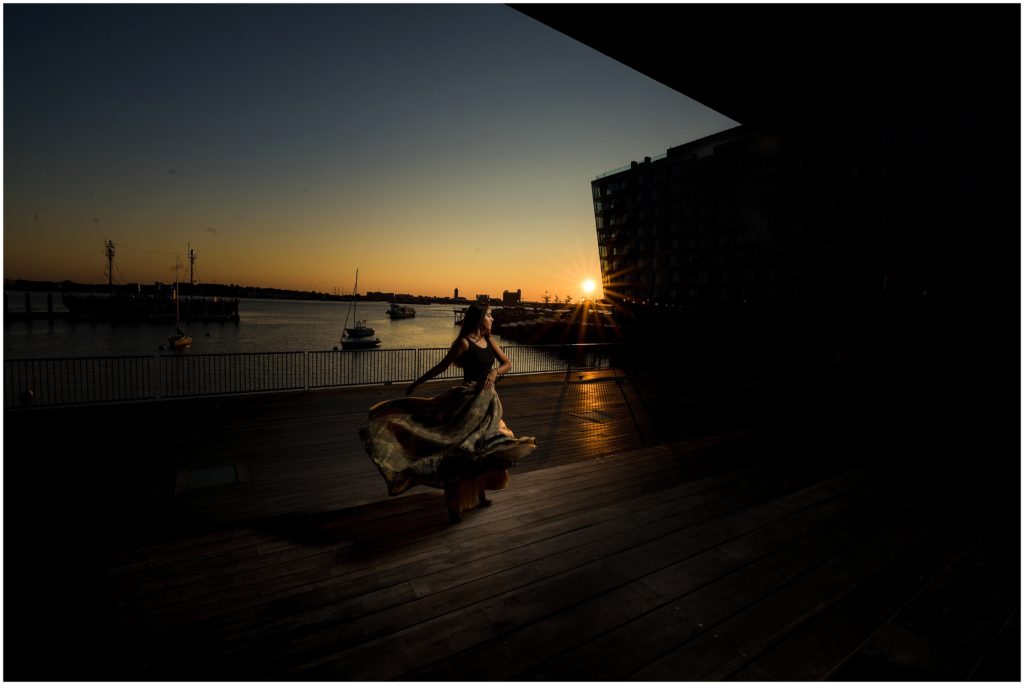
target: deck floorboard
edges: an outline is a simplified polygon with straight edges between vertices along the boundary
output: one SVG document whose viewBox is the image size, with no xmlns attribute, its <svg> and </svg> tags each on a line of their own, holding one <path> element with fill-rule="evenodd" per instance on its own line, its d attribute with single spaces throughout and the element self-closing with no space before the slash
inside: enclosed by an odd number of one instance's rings
<svg viewBox="0 0 1024 685">
<path fill-rule="evenodd" d="M 400 385 L 6 413 L 6 485 L 18 484 L 39 513 L 5 526 L 6 678 L 12 680 L 818 680 L 1019 679 L 1019 552 L 990 524 L 998 511 L 892 471 L 885 462 L 821 437 L 828 432 L 775 421 L 690 434 L 654 427 L 642 389 L 610 372 L 509 377 L 499 387 L 509 425 L 517 434 L 538 436 L 539 448 L 513 472 L 510 488 L 493 494 L 494 507 L 468 512 L 463 524 L 448 525 L 440 492 L 422 488 L 391 498 L 355 433 L 372 403 L 401 395 Z M 85 431 L 116 423 L 101 458 L 84 459 L 76 450 Z M 52 450 L 45 459 L 18 459 L 11 447 L 49 430 Z M 191 474 L 235 464 L 240 482 L 198 487 Z M 180 429 L 166 436 L 155 429 L 170 418 Z"/>
</svg>

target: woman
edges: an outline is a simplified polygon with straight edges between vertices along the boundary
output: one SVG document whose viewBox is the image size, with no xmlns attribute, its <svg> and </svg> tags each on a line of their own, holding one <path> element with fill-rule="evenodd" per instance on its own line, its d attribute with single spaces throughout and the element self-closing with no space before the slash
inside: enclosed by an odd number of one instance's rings
<svg viewBox="0 0 1024 685">
<path fill-rule="evenodd" d="M 437 376 L 454 364 L 463 369 L 463 383 L 432 398 L 410 397 L 383 401 L 370 408 L 368 422 L 360 427 L 360 436 L 368 453 L 387 482 L 389 495 L 397 495 L 416 485 L 426 485 L 444 489 L 450 523 L 462 521 L 462 511 L 491 504 L 484 491 L 506 488 L 510 481 L 507 469 L 536 449 L 534 437 L 516 438 L 502 420 L 502 406 L 495 389 L 496 381 L 511 369 L 512 364 L 491 335 L 492 317 L 487 304 L 475 303 L 467 309 L 459 334 L 442 360 L 407 387 L 406 395 L 410 395 L 418 385 Z M 496 360 L 500 361 L 498 368 L 492 368 Z"/>
</svg>

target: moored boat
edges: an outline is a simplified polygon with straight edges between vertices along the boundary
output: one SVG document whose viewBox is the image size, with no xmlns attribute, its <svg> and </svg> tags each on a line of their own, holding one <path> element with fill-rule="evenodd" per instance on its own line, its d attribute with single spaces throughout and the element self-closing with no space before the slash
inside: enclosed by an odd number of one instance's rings
<svg viewBox="0 0 1024 685">
<path fill-rule="evenodd" d="M 178 264 L 176 259 L 175 281 L 173 294 L 175 305 L 175 327 L 173 332 L 168 338 L 169 345 L 172 350 L 176 350 L 192 346 L 192 337 L 188 335 L 182 330 L 180 320 L 177 274 Z"/>
<path fill-rule="evenodd" d="M 378 338 L 355 338 L 343 337 L 340 342 L 343 350 L 364 349 L 371 349 L 381 345 L 381 340 Z"/>
<path fill-rule="evenodd" d="M 343 334 L 340 339 L 340 343 L 343 350 L 364 349 L 370 349 L 381 345 L 381 340 L 375 337 L 371 338 L 374 334 L 374 330 L 365 325 L 365 321 L 354 319 L 357 310 L 358 268 L 356 272 L 355 283 L 352 293 L 352 298 L 343 329 Z M 350 315 L 356 324 L 351 328 L 347 326 Z"/>
<path fill-rule="evenodd" d="M 415 308 L 407 305 L 392 303 L 387 311 L 388 316 L 392 319 L 406 319 L 415 317 L 416 312 Z"/>
<path fill-rule="evenodd" d="M 366 325 L 366 321 L 357 321 L 354 326 L 345 328 L 345 332 L 349 337 L 356 338 L 363 338 L 372 336 L 376 333 L 374 329 Z"/>
<path fill-rule="evenodd" d="M 184 333 L 181 329 L 176 327 L 174 332 L 168 337 L 168 344 L 171 349 L 179 349 L 192 346 L 192 337 Z"/>
</svg>

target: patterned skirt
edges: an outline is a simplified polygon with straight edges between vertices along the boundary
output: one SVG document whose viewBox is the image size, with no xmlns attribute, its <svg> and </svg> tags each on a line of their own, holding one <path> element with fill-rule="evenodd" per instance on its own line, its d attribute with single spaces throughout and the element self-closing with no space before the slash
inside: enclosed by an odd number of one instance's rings
<svg viewBox="0 0 1024 685">
<path fill-rule="evenodd" d="M 473 385 L 461 385 L 449 389 L 432 398 L 410 397 L 383 401 L 370 408 L 368 422 L 360 426 L 359 433 L 366 450 L 384 478 L 389 495 L 398 495 L 418 484 L 458 492 L 458 503 L 448 502 L 459 511 L 475 506 L 477 496 L 485 489 L 500 489 L 508 485 L 507 469 L 527 457 L 536 447 L 535 437 L 515 437 L 502 420 L 502 406 L 495 389 L 479 390 Z"/>
</svg>

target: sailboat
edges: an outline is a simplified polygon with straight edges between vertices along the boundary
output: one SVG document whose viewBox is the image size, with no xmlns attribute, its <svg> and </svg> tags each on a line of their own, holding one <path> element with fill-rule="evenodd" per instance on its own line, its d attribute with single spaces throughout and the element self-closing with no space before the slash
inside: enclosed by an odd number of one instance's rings
<svg viewBox="0 0 1024 685">
<path fill-rule="evenodd" d="M 178 283 L 178 268 L 179 264 L 176 257 L 176 270 L 173 296 L 175 303 L 175 327 L 173 332 L 168 339 L 170 348 L 174 350 L 192 346 L 192 337 L 185 334 L 181 328 Z"/>
<path fill-rule="evenodd" d="M 356 272 L 355 283 L 352 293 L 352 298 L 343 329 L 343 334 L 340 341 L 342 349 L 370 349 L 381 345 L 380 339 L 375 337 L 371 338 L 374 334 L 374 330 L 365 324 L 365 320 L 361 321 L 356 319 L 358 283 L 358 268 Z M 350 315 L 355 322 L 352 328 L 347 327 Z"/>
</svg>

